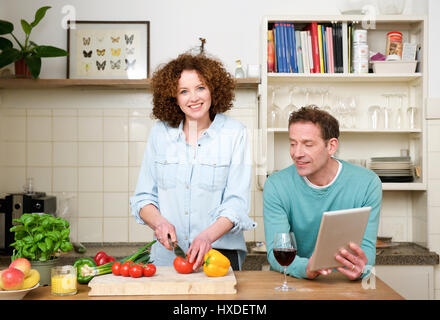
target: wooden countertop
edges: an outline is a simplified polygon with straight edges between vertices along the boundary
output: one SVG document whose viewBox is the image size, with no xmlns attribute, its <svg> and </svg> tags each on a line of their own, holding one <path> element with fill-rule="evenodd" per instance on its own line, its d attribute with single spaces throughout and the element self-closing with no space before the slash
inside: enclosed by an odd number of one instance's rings
<svg viewBox="0 0 440 320">
<path fill-rule="evenodd" d="M 76 295 L 59 297 L 50 294 L 50 286 L 40 287 L 27 294 L 23 300 L 401 300 L 404 298 L 378 278 L 375 278 L 375 288 L 371 289 L 363 289 L 363 281 L 350 281 L 338 272 L 334 272 L 326 277 L 321 276 L 313 280 L 297 279 L 292 277 L 288 277 L 288 282 L 290 286 L 294 286 L 297 290 L 288 292 L 281 292 L 274 290 L 274 287 L 280 285 L 283 279 L 282 274 L 274 271 L 237 271 L 235 274 L 237 281 L 237 294 L 213 295 L 166 295 L 144 296 L 87 296 L 90 289 L 87 285 L 79 285 L 78 292 Z M 369 281 L 367 284 L 371 286 L 374 281 Z"/>
</svg>

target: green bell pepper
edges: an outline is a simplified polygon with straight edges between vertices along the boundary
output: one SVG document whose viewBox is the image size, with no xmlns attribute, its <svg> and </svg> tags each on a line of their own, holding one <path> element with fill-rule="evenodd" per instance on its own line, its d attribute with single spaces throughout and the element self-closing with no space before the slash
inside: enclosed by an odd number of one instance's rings
<svg viewBox="0 0 440 320">
<path fill-rule="evenodd" d="M 86 257 L 83 258 L 80 258 L 76 260 L 73 266 L 77 269 L 77 281 L 82 284 L 86 284 L 93 278 L 95 274 L 89 271 L 96 268 L 97 266 L 95 262 L 92 258 Z"/>
</svg>

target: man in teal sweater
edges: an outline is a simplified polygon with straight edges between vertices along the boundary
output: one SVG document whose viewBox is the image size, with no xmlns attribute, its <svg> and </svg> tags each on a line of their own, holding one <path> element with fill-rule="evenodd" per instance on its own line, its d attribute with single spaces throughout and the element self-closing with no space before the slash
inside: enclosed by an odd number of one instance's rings
<svg viewBox="0 0 440 320">
<path fill-rule="evenodd" d="M 382 199 L 382 185 L 377 175 L 370 170 L 332 157 L 338 148 L 339 126 L 338 121 L 328 113 L 310 105 L 302 108 L 289 117 L 290 154 L 294 164 L 271 175 L 266 181 L 263 194 L 265 234 L 268 260 L 273 270 L 283 271 L 273 254 L 273 239 L 276 232 L 293 232 L 297 243 L 297 256 L 286 272 L 294 277 L 312 279 L 320 275 L 326 275 L 332 271 L 328 269 L 311 271 L 309 267 L 310 258 L 313 253 L 320 225 L 322 214 L 327 211 L 371 206 L 372 208 L 364 236 L 361 244 L 350 243 L 352 253 L 342 248 L 334 258 L 345 266 L 336 269 L 352 281 L 364 276 L 375 263 L 376 250 L 375 246 L 379 221 L 379 216 Z"/>
</svg>

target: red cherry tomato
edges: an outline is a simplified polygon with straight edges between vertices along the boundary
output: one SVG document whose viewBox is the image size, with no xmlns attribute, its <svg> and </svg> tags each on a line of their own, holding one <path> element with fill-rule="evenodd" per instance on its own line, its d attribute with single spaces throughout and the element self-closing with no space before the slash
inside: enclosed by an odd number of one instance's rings
<svg viewBox="0 0 440 320">
<path fill-rule="evenodd" d="M 129 275 L 133 278 L 138 278 L 142 276 L 143 274 L 143 268 L 139 265 L 135 264 L 131 266 L 130 265 L 129 271 Z"/>
<path fill-rule="evenodd" d="M 126 263 L 122 264 L 122 265 L 120 269 L 120 274 L 125 277 L 128 277 L 129 276 L 130 264 Z"/>
<path fill-rule="evenodd" d="M 121 275 L 120 271 L 121 273 L 121 266 L 122 266 L 120 262 L 115 262 L 112 266 L 112 273 L 117 276 L 120 276 Z"/>
<path fill-rule="evenodd" d="M 193 268 L 194 262 L 192 263 L 182 257 L 176 257 L 174 260 L 173 264 L 175 269 L 178 273 L 187 274 L 191 273 L 193 272 Z"/>
<path fill-rule="evenodd" d="M 149 277 L 153 276 L 156 272 L 156 266 L 153 264 L 147 264 L 143 269 L 143 275 L 147 277 Z"/>
<path fill-rule="evenodd" d="M 94 258 L 95 262 L 99 265 L 98 263 L 101 258 L 107 256 L 107 254 L 103 251 L 99 251 L 95 256 Z"/>
</svg>

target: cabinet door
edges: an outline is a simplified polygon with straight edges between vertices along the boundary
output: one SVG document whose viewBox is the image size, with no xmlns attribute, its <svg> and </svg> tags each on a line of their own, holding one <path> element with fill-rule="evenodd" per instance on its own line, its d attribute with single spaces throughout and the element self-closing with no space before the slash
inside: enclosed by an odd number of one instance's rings
<svg viewBox="0 0 440 320">
<path fill-rule="evenodd" d="M 434 295 L 433 272 L 433 266 L 402 266 L 392 265 L 390 266 L 375 266 L 376 276 L 383 281 L 406 299 L 413 300 L 424 300 L 433 299 Z"/>
</svg>

